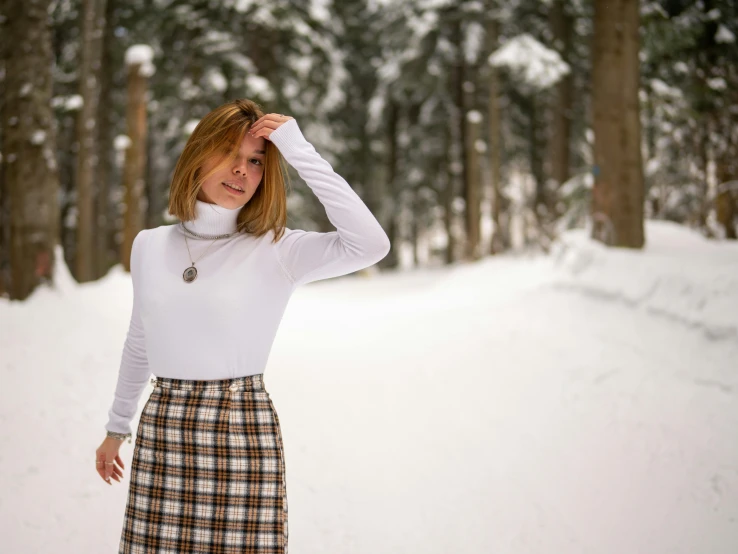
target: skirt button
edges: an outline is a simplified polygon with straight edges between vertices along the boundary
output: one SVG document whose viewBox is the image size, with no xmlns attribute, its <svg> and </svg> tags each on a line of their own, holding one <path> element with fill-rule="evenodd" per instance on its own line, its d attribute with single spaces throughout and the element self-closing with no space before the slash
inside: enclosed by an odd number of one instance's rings
<svg viewBox="0 0 738 554">
<path fill-rule="evenodd" d="M 234 383 L 235 384 L 230 385 L 230 387 L 229 387 L 231 391 L 236 391 L 238 389 L 238 385 Z"/>
</svg>

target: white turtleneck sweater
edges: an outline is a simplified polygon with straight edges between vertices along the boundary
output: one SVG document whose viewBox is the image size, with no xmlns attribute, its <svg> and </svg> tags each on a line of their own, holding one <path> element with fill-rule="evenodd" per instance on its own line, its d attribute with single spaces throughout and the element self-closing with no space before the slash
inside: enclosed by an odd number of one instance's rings
<svg viewBox="0 0 738 554">
<path fill-rule="evenodd" d="M 138 403 L 151 375 L 183 379 L 216 380 L 263 373 L 277 330 L 291 294 L 299 285 L 347 274 L 372 265 L 386 256 L 390 249 L 389 239 L 376 219 L 361 199 L 304 137 L 295 119 L 290 119 L 270 134 L 271 141 L 319 199 L 336 231 L 322 233 L 286 228 L 283 236 L 276 244 L 272 244 L 273 230 L 258 238 L 245 233 L 214 240 L 186 237 L 198 275 L 190 284 L 183 280 L 183 271 L 191 265 L 183 231 L 178 223 L 140 231 L 134 239 L 131 255 L 133 302 L 129 328 L 124 344 L 116 389 L 106 429 L 121 433 L 131 433 L 131 422 L 137 411 Z M 239 208 L 229 209 L 196 200 L 196 219 L 184 224 L 196 233 L 210 236 L 235 232 Z"/>
</svg>

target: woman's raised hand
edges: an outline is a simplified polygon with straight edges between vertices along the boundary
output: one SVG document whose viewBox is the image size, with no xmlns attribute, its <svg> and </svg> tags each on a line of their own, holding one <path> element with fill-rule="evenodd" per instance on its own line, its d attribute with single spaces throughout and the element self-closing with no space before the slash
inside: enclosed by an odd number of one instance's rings
<svg viewBox="0 0 738 554">
<path fill-rule="evenodd" d="M 249 132 L 254 138 L 263 137 L 268 140 L 272 132 L 284 123 L 294 118 L 290 116 L 286 116 L 282 114 L 269 113 L 263 116 L 250 126 Z"/>
<path fill-rule="evenodd" d="M 96 452 L 96 470 L 102 479 L 112 486 L 111 477 L 119 482 L 123 477 L 122 469 L 124 468 L 123 462 L 119 455 L 119 451 L 122 440 L 106 436 L 102 444 L 98 448 Z"/>
</svg>

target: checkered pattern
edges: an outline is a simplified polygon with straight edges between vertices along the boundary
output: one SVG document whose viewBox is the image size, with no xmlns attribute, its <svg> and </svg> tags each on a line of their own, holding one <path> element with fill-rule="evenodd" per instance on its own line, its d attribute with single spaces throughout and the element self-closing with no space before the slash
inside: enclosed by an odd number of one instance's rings
<svg viewBox="0 0 738 554">
<path fill-rule="evenodd" d="M 288 554 L 287 502 L 284 452 L 278 415 L 263 382 L 263 373 L 239 378 L 207 381 L 153 378 L 154 389 L 143 410 L 139 422 L 130 472 L 130 484 L 118 554 L 181 554 L 188 553 L 231 554 Z"/>
</svg>

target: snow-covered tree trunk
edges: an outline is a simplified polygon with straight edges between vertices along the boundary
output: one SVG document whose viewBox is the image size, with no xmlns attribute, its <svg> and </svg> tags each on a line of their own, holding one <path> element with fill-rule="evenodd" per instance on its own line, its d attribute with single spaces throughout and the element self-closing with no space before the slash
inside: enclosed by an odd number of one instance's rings
<svg viewBox="0 0 738 554">
<path fill-rule="evenodd" d="M 142 44 L 130 48 L 126 54 L 128 72 L 127 79 L 127 105 L 126 120 L 127 134 L 130 141 L 126 152 L 123 179 L 126 209 L 124 218 L 123 241 L 121 248 L 121 262 L 126 269 L 130 271 L 130 255 L 133 241 L 138 232 L 143 228 L 143 213 L 141 200 L 144 196 L 146 165 L 147 119 L 147 96 L 148 76 L 152 53 L 151 48 Z"/>
<path fill-rule="evenodd" d="M 7 191 L 10 207 L 7 249 L 11 269 L 8 290 L 10 298 L 21 300 L 27 298 L 40 282 L 52 280 L 55 260 L 54 249 L 59 242 L 58 173 L 56 157 L 56 129 L 51 107 L 52 87 L 52 41 L 48 0 L 33 2 L 9 2 L 3 4 L 3 39 L 9 47 L 3 49 L 6 53 L 2 120 L 3 134 L 1 176 L 3 191 Z"/>
<path fill-rule="evenodd" d="M 595 179 L 592 196 L 593 238 L 615 246 L 641 248 L 644 243 L 644 182 L 641 149 L 641 134 L 639 112 L 639 0 L 595 0 L 592 54 L 592 88 Z"/>
</svg>

